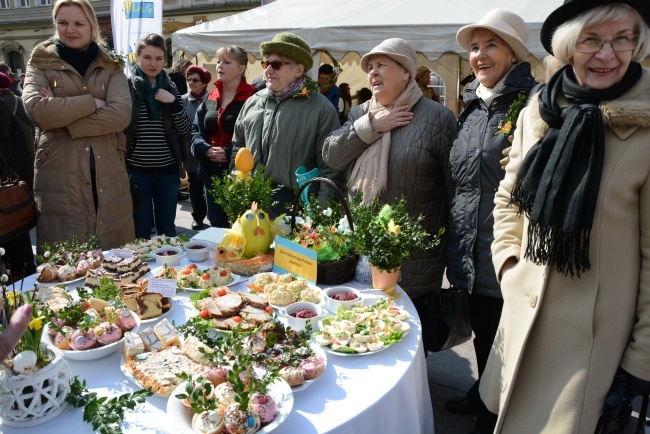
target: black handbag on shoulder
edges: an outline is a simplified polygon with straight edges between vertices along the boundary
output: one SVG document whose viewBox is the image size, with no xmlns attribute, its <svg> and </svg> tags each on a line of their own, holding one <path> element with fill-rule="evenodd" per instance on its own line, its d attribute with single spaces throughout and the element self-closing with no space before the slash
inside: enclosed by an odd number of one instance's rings
<svg viewBox="0 0 650 434">
<path fill-rule="evenodd" d="M 466 342 L 471 338 L 472 332 L 467 301 L 467 291 L 454 287 L 442 288 L 440 294 L 428 294 L 425 298 L 425 308 L 422 323 L 422 335 L 425 351 L 436 352 L 451 348 Z"/>
</svg>

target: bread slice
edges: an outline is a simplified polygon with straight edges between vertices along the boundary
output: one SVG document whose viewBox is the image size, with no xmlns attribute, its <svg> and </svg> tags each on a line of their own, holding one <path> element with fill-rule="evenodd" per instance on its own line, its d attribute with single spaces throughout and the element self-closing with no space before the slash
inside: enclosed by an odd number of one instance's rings
<svg viewBox="0 0 650 434">
<path fill-rule="evenodd" d="M 138 294 L 135 298 L 138 305 L 138 311 L 141 319 L 144 320 L 158 317 L 162 315 L 162 295 L 158 293 L 145 292 Z"/>
<path fill-rule="evenodd" d="M 207 346 L 201 342 L 194 336 L 190 336 L 183 341 L 182 349 L 182 353 L 195 362 L 205 365 L 209 362 L 207 359 L 202 357 L 204 356 L 202 355 L 215 352 Z M 204 352 L 200 352 L 200 348 L 204 348 Z"/>
</svg>

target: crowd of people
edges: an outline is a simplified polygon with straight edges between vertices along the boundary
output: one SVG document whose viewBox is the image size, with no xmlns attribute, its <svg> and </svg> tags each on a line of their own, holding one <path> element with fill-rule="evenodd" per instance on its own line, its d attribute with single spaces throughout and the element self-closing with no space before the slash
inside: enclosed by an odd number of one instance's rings
<svg viewBox="0 0 650 434">
<path fill-rule="evenodd" d="M 537 82 L 527 61 L 530 32 L 522 17 L 503 9 L 490 10 L 480 21 L 458 29 L 457 42 L 467 50 L 475 79 L 463 93 L 464 108 L 458 118 L 430 92 L 430 68 L 418 65 L 418 56 L 408 40 L 388 38 L 360 58 L 369 85 L 352 96 L 348 83 L 337 84 L 339 65 L 320 64 L 317 83 L 307 73 L 314 67 L 311 46 L 296 34 L 282 32 L 261 45 L 263 79 L 252 85 L 246 81 L 247 52 L 236 45 L 218 49 L 215 88 L 206 90 L 213 77 L 208 70 L 183 59 L 166 72 L 166 45 L 161 35 L 149 34 L 140 40 L 129 79 L 103 48 L 95 13 L 88 0 L 59 0 L 52 9 L 56 35 L 33 49 L 22 87 L 7 72 L 0 72 L 0 117 L 20 119 L 25 126 L 17 136 L 15 122 L 0 122 L 0 154 L 3 176 L 31 183 L 40 216 L 37 229 L 38 246 L 97 233 L 103 250 L 152 234 L 176 235 L 175 218 L 180 176 L 188 175 L 194 229 L 203 229 L 206 216 L 211 226 L 228 227 L 227 216 L 211 195 L 211 178 L 232 172 L 237 151 L 247 147 L 277 189 L 271 214 L 280 215 L 298 187 L 296 172 L 301 166 L 333 181 L 351 197 L 361 192 L 364 200 L 393 204 L 403 197 L 412 216 L 424 215 L 423 226 L 432 235 L 445 228 L 441 244 L 403 264 L 401 285 L 423 318 L 427 294 L 440 292 L 445 271 L 451 286 L 466 291 L 480 378 L 466 394 L 446 402 L 448 412 L 479 415 L 474 433 L 570 432 L 591 433 L 620 393 L 614 378 L 623 378 L 628 396 L 650 394 L 650 92 L 650 73 L 639 64 L 650 52 L 650 8 L 639 0 L 611 2 L 567 0 L 544 21 L 540 40 L 548 52 L 546 85 Z M 5 244 L 7 265 L 20 274 L 34 273 L 34 262 L 28 235 L 23 235 Z M 312 190 L 321 201 L 336 199 L 330 186 L 323 184 Z M 14 336 L 0 337 L 0 349 Z M 24 324 L 16 318 L 12 334 Z"/>
</svg>

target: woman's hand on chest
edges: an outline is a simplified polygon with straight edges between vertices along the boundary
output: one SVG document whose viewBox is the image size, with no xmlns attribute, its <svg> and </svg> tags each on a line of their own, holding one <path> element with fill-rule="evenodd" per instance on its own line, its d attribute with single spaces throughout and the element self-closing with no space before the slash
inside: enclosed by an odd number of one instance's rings
<svg viewBox="0 0 650 434">
<path fill-rule="evenodd" d="M 159 89 L 155 95 L 155 99 L 163 103 L 167 104 L 171 103 L 175 100 L 175 96 L 171 93 L 164 89 Z"/>
</svg>

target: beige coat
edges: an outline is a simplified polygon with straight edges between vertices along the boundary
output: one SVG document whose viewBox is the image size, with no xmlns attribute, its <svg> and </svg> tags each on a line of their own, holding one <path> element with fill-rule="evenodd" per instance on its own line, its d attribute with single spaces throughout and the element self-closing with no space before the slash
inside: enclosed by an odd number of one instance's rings
<svg viewBox="0 0 650 434">
<path fill-rule="evenodd" d="M 580 279 L 567 277 L 550 267 L 537 266 L 522 257 L 527 244 L 528 219 L 517 216 L 517 208 L 507 206 L 515 177 L 525 155 L 547 130 L 547 126 L 539 116 L 538 99 L 532 97 L 531 106 L 524 109 L 519 119 L 509 163 L 495 199 L 495 239 L 492 246 L 493 260 L 498 274 L 509 256 L 519 260 L 516 266 L 504 274 L 501 284 L 504 301 L 502 317 L 489 360 L 481 381 L 481 395 L 488 408 L 499 415 L 495 433 L 593 433 L 616 369 L 621 366 L 635 376 L 650 381 L 650 180 L 650 71 L 644 69 L 641 81 L 621 97 L 601 105 L 606 131 L 604 165 L 590 240 L 590 268 Z"/>
<path fill-rule="evenodd" d="M 134 239 L 131 195 L 124 159 L 125 145 L 124 128 L 129 124 L 131 112 L 131 100 L 126 78 L 119 66 L 101 49 L 83 78 L 74 68 L 58 56 L 53 40 L 48 40 L 38 45 L 33 51 L 27 68 L 23 100 L 29 116 L 41 131 L 35 158 L 35 198 L 41 214 L 37 229 L 38 247 L 45 242 L 51 245 L 55 242 L 69 239 L 74 235 L 85 240 L 84 230 L 99 234 L 101 248 L 105 249 L 116 247 Z M 90 167 L 90 150 L 95 156 L 98 209 L 96 214 L 93 200 Z M 54 93 L 54 98 L 44 97 L 40 91 L 41 87 L 50 87 Z M 97 109 L 94 98 L 105 100 L 106 108 Z"/>
</svg>

